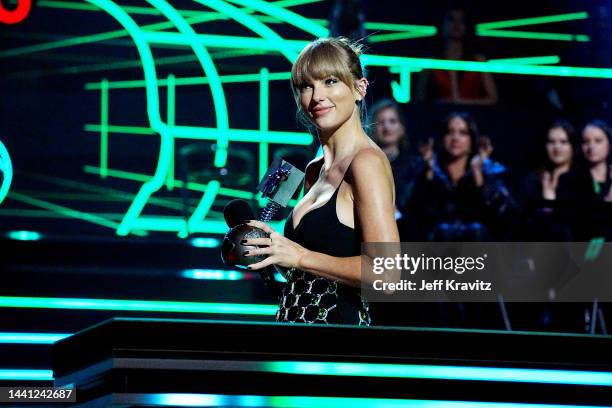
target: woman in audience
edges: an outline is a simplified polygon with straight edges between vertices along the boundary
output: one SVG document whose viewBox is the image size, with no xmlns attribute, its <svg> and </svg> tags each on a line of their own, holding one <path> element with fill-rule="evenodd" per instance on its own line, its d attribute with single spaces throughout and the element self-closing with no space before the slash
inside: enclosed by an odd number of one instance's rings
<svg viewBox="0 0 612 408">
<path fill-rule="evenodd" d="M 371 137 L 376 142 L 386 155 L 390 163 L 393 172 L 396 195 L 396 208 L 403 208 L 406 202 L 409 198 L 413 187 L 414 180 L 419 170 L 423 165 L 418 156 L 414 154 L 406 134 L 406 128 L 403 116 L 401 111 L 399 105 L 390 99 L 382 99 L 374 104 L 371 109 L 370 128 Z"/>
<path fill-rule="evenodd" d="M 406 209 L 414 220 L 408 228 L 413 228 L 420 239 L 439 241 L 478 241 L 501 237 L 506 226 L 505 220 L 513 206 L 513 201 L 501 177 L 505 171 L 504 166 L 490 159 L 493 148 L 489 137 L 480 137 L 476 123 L 468 113 L 456 112 L 449 115 L 444 122 L 442 144 L 437 155 L 431 151 L 424 150 L 425 167 L 416 180 L 412 198 Z"/>
<path fill-rule="evenodd" d="M 521 198 L 524 203 L 546 200 L 568 200 L 577 196 L 574 183 L 576 176 L 576 164 L 575 155 L 578 149 L 578 142 L 572 125 L 564 119 L 558 119 L 549 126 L 542 144 L 543 159 L 540 168 L 528 175 L 523 181 L 521 188 Z"/>
</svg>

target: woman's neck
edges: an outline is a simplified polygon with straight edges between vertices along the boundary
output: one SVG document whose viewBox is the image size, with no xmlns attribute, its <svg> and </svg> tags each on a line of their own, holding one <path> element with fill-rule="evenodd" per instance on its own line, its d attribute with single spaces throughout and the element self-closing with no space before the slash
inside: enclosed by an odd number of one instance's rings
<svg viewBox="0 0 612 408">
<path fill-rule="evenodd" d="M 319 139 L 322 145 L 324 157 L 324 168 L 326 171 L 330 169 L 334 163 L 347 157 L 352 156 L 359 147 L 367 144 L 369 139 L 363 130 L 361 124 L 358 114 L 358 110 L 356 107 L 349 119 L 337 128 L 329 133 L 319 132 Z"/>
<path fill-rule="evenodd" d="M 444 54 L 445 58 L 450 59 L 456 59 L 454 60 L 462 59 L 464 55 L 464 50 L 463 41 L 459 39 L 448 39 L 445 44 Z"/>
<path fill-rule="evenodd" d="M 607 173 L 607 165 L 605 161 L 602 161 L 591 166 L 590 171 L 592 176 L 594 180 L 600 183 L 602 183 L 606 181 Z"/>
<path fill-rule="evenodd" d="M 554 177 L 558 177 L 563 174 L 569 171 L 571 167 L 571 163 L 567 163 L 545 170 L 550 173 L 550 175 Z"/>
</svg>

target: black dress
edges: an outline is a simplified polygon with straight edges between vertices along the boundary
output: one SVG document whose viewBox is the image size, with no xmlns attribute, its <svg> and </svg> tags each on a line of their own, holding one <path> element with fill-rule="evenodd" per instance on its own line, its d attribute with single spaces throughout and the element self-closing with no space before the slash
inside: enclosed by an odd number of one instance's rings
<svg viewBox="0 0 612 408">
<path fill-rule="evenodd" d="M 353 287 L 297 269 L 291 269 L 287 275 L 287 283 L 282 291 L 276 318 L 278 322 L 371 325 L 367 302 L 361 298 L 360 289 Z M 295 230 L 293 228 L 293 210 L 285 223 L 284 235 L 288 238 L 310 250 L 338 257 L 348 257 L 360 255 L 362 238 L 361 231 L 358 227 L 354 229 L 343 224 L 338 220 L 336 212 L 336 203 L 339 187 L 337 187 L 331 198 L 324 205 L 309 211 L 303 216 Z"/>
</svg>

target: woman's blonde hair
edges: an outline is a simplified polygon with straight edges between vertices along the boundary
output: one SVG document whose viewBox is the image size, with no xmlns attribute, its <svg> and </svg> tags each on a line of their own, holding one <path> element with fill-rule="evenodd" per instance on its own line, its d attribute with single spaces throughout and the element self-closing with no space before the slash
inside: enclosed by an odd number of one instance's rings
<svg viewBox="0 0 612 408">
<path fill-rule="evenodd" d="M 299 119 L 310 126 L 308 118 L 302 110 L 300 102 L 300 88 L 310 79 L 323 79 L 330 76 L 336 77 L 344 83 L 351 89 L 359 92 L 356 82 L 365 76 L 359 57 L 362 53 L 363 46 L 344 37 L 319 38 L 308 44 L 300 53 L 291 70 L 291 81 L 293 93 L 298 110 Z M 365 115 L 365 109 L 364 98 L 358 104 L 361 116 Z"/>
</svg>

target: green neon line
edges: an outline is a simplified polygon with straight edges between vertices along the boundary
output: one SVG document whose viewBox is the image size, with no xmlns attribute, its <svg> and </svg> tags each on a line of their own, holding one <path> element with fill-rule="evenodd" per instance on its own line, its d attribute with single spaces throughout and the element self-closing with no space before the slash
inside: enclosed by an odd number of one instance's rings
<svg viewBox="0 0 612 408">
<path fill-rule="evenodd" d="M 22 79 L 25 78 L 35 78 L 47 75 L 73 75 L 82 73 L 101 72 L 107 72 L 113 70 L 129 69 L 133 68 L 142 69 L 142 62 L 138 60 L 125 60 L 127 61 L 109 62 L 82 65 L 70 66 L 57 69 L 48 69 L 42 70 L 38 69 L 23 72 L 19 72 L 8 75 L 8 78 Z M 157 66 L 189 63 L 197 61 L 196 57 L 187 55 L 159 58 L 155 61 Z"/>
<path fill-rule="evenodd" d="M 507 74 L 538 75 L 572 77 L 612 78 L 612 69 L 608 68 L 575 67 L 565 66 L 541 66 L 517 64 L 506 64 L 485 62 L 430 59 L 424 59 L 394 56 L 370 55 L 363 55 L 362 60 L 366 65 L 373 66 L 408 66 L 410 70 L 417 69 L 433 69 L 462 71 L 485 72 Z"/>
<path fill-rule="evenodd" d="M 10 157 L 6 148 L 0 140 L 0 171 L 2 174 L 3 179 L 0 188 L 0 204 L 4 201 L 9 191 L 13 176 L 13 169 Z"/>
<path fill-rule="evenodd" d="M 436 35 L 434 34 L 422 32 L 396 32 L 398 33 L 383 34 L 379 34 L 373 35 L 368 37 L 368 41 L 371 43 L 377 43 L 391 41 L 404 40 L 409 39 L 430 37 Z"/>
<path fill-rule="evenodd" d="M 327 37 L 329 34 L 329 30 L 321 25 L 315 23 L 299 14 L 293 12 L 273 4 L 260 0 L 228 0 L 239 5 L 251 7 L 262 13 L 275 17 L 287 24 L 292 25 L 317 37 Z M 201 0 L 197 0 L 195 1 L 202 2 Z"/>
<path fill-rule="evenodd" d="M 169 126 L 175 126 L 175 99 L 175 76 L 171 74 L 167 78 L 167 122 Z M 172 191 L 174 187 L 174 169 L 175 165 L 174 161 L 175 151 L 175 143 L 173 139 L 171 146 L 169 169 L 168 170 L 166 180 L 166 186 L 169 191 Z"/>
<path fill-rule="evenodd" d="M 560 61 L 560 57 L 557 55 L 552 55 L 548 56 L 544 56 L 524 57 L 514 58 L 492 59 L 487 61 L 495 63 L 516 64 L 530 64 L 535 65 L 554 64 L 558 64 Z"/>
<path fill-rule="evenodd" d="M 169 138 L 165 125 L 162 121 L 159 109 L 159 99 L 158 88 L 156 87 L 157 79 L 153 57 L 149 46 L 142 37 L 142 30 L 131 17 L 115 4 L 108 0 L 87 0 L 110 14 L 129 34 L 133 39 L 141 59 L 146 82 L 147 113 L 152 130 L 160 134 L 160 155 L 154 179 L 144 184 L 140 189 L 136 197 L 130 206 L 124 218 L 117 228 L 117 235 L 127 235 L 131 230 L 131 225 L 141 212 L 151 195 L 163 185 L 163 179 L 167 170 L 168 142 Z"/>
<path fill-rule="evenodd" d="M 108 170 L 109 177 L 119 178 L 129 180 L 141 182 L 148 182 L 152 177 L 144 174 L 112 169 Z M 220 195 L 237 198 L 241 198 L 246 200 L 253 199 L 254 193 L 228 188 L 221 187 L 219 191 Z M 204 184 L 192 182 L 187 182 L 187 189 L 201 192 L 205 192 L 208 184 Z M 94 166 L 89 166 L 87 165 L 83 167 L 83 172 L 91 174 L 99 174 L 99 168 Z M 174 179 L 175 186 L 179 188 L 183 188 L 183 181 Z"/>
<path fill-rule="evenodd" d="M 228 75 L 220 76 L 219 78 L 222 83 L 239 83 L 258 82 L 260 79 L 260 74 L 237 74 L 235 75 Z M 145 86 L 145 81 L 141 80 L 135 80 L 131 81 L 109 81 L 109 89 L 120 89 L 141 88 Z M 203 85 L 210 83 L 207 77 L 185 77 L 183 78 L 176 78 L 174 82 L 176 86 Z M 272 81 L 283 80 L 288 80 L 292 77 L 290 72 L 277 72 L 268 74 L 268 80 Z M 95 82 L 93 83 L 88 83 L 84 86 L 86 90 L 96 90 L 101 88 L 100 82 Z M 157 85 L 161 87 L 167 86 L 168 80 L 160 79 Z"/>
<path fill-rule="evenodd" d="M 51 1 L 41 0 L 35 4 L 40 7 L 55 8 L 70 10 L 87 11 L 94 11 L 99 12 L 100 10 L 96 7 L 81 3 L 62 1 Z M 155 15 L 160 15 L 161 13 L 156 9 L 148 7 L 126 6 L 121 6 L 128 14 Z M 186 17 L 206 15 L 215 19 L 226 19 L 228 18 L 220 13 L 212 12 L 206 12 L 194 10 L 188 10 L 180 9 L 179 12 Z M 285 0 L 276 2 L 276 5 L 284 7 L 291 7 L 323 1 L 321 0 Z M 274 22 L 279 22 L 278 19 L 268 18 L 264 16 L 257 16 L 261 21 Z M 253 13 L 246 8 L 245 8 L 245 12 Z M 14 0 L 10 2 L 16 4 Z"/>
<path fill-rule="evenodd" d="M 269 120 L 268 116 L 269 108 L 269 87 L 268 70 L 263 67 L 260 71 L 260 84 L 259 119 L 260 129 L 262 133 L 268 131 L 269 127 Z M 259 175 L 258 180 L 261 180 L 264 176 L 266 174 L 269 162 L 269 144 L 265 142 L 261 142 L 259 145 Z M 258 201 L 260 207 L 266 206 L 267 200 L 260 197 Z"/>
<path fill-rule="evenodd" d="M 612 386 L 612 373 L 606 372 L 567 370 L 508 368 L 462 366 L 395 364 L 319 362 L 295 361 L 276 361 L 261 363 L 263 370 L 267 372 L 289 374 L 339 376 L 377 377 L 398 378 L 411 378 L 445 380 L 491 381 L 535 383 Z"/>
<path fill-rule="evenodd" d="M 476 24 L 477 29 L 482 29 L 491 30 L 495 29 L 534 25 L 551 23 L 584 19 L 587 19 L 589 16 L 587 12 L 573 12 L 575 13 L 570 13 L 555 15 L 536 17 L 500 21 Z"/>
<path fill-rule="evenodd" d="M 280 38 L 269 41 L 265 39 L 254 37 L 223 35 L 205 34 L 197 34 L 191 39 L 204 46 L 219 48 L 228 48 L 278 51 L 281 45 L 286 52 L 285 56 L 298 53 L 309 41 L 295 40 L 285 40 Z M 156 44 L 173 45 L 187 46 L 187 39 L 179 33 L 152 31 L 144 31 L 143 35 L 148 42 Z"/>
<path fill-rule="evenodd" d="M 0 300 L 0 307 L 11 308 L 69 309 L 84 310 L 129 311 L 183 313 L 226 314 L 273 316 L 277 310 L 277 305 L 255 304 L 189 302 L 175 301 L 157 301 L 135 300 L 105 299 L 65 298 L 23 297 L 10 297 L 2 296 Z"/>
<path fill-rule="evenodd" d="M 363 27 L 367 30 L 403 31 L 414 32 L 420 32 L 433 35 L 437 34 L 437 28 L 434 26 L 419 25 L 401 24 L 392 23 L 376 22 L 365 22 Z"/>
<path fill-rule="evenodd" d="M 52 49 L 61 48 L 90 43 L 98 42 L 125 37 L 130 35 L 127 30 L 121 29 L 113 31 L 83 36 L 74 37 L 62 40 L 29 46 L 21 47 L 0 51 L 0 58 L 8 57 L 27 54 Z M 197 15 L 187 18 L 187 21 L 192 24 L 197 24 L 218 19 L 218 14 L 214 15 L 199 13 Z M 175 27 L 172 22 L 162 22 L 138 27 L 143 30 L 163 30 Z M 97 7 L 104 10 L 104 7 L 101 7 L 96 4 Z M 94 1 L 86 0 L 91 2 L 95 4 Z M 119 9 L 120 14 L 123 10 Z"/>
<path fill-rule="evenodd" d="M 478 30 L 476 35 L 481 36 L 507 38 L 531 39 L 536 40 L 568 41 L 589 42 L 590 38 L 588 35 L 576 34 L 549 33 L 545 32 L 535 32 L 507 30 L 508 31 L 500 30 Z"/>
<path fill-rule="evenodd" d="M 208 183 L 206 191 L 197 207 L 190 218 L 189 218 L 187 227 L 189 232 L 196 228 L 196 226 L 203 224 L 205 218 L 212 206 L 217 195 L 218 195 L 220 188 L 220 182 L 216 180 L 212 180 Z"/>
<path fill-rule="evenodd" d="M 101 82 L 101 119 L 100 128 L 100 166 L 101 170 L 100 175 L 102 179 L 106 178 L 107 174 L 106 170 L 108 167 L 108 117 L 109 99 L 108 80 L 104 77 Z"/>
<path fill-rule="evenodd" d="M 173 22 L 181 34 L 187 38 L 191 47 L 202 67 L 206 75 L 210 80 L 210 90 L 212 94 L 212 98 L 215 109 L 216 123 L 219 130 L 217 137 L 214 163 L 215 167 L 221 168 L 226 165 L 227 159 L 227 150 L 228 146 L 227 129 L 229 129 L 229 123 L 226 99 L 219 77 L 216 67 L 206 48 L 202 46 L 195 41 L 196 33 L 193 29 L 176 10 L 168 3 L 164 0 L 148 0 L 151 4 L 162 12 L 167 18 Z M 166 135 L 167 141 L 162 140 L 162 147 L 158 164 L 158 170 L 155 175 L 162 178 L 167 171 L 168 163 L 163 162 L 169 154 L 169 151 L 165 151 L 163 147 L 168 147 L 172 142 L 173 133 L 167 134 L 163 131 L 162 138 Z M 156 178 L 154 182 L 158 182 Z"/>
<path fill-rule="evenodd" d="M 131 201 L 134 199 L 135 195 L 124 191 L 106 187 L 102 187 L 57 177 L 48 176 L 25 172 L 23 173 L 42 180 L 59 185 L 80 190 L 89 191 L 104 195 L 109 195 L 117 197 L 124 200 Z M 152 197 L 150 203 L 157 206 L 176 210 L 180 210 L 183 208 L 183 204 L 172 201 L 167 198 L 160 198 Z M 97 171 L 94 174 L 100 175 L 100 171 L 99 167 L 96 167 Z"/>
<path fill-rule="evenodd" d="M 74 218 L 90 222 L 94 224 L 114 229 L 120 225 L 117 223 L 99 216 L 62 206 L 17 193 L 10 193 L 9 198 L 37 207 L 43 208 L 52 211 Z M 139 231 L 134 231 L 136 235 L 144 236 L 145 234 Z"/>
<path fill-rule="evenodd" d="M 311 134 L 307 133 L 276 131 L 269 131 L 263 134 L 260 130 L 240 129 L 229 129 L 227 133 L 229 141 L 240 142 L 260 142 L 297 145 L 310 145 L 313 139 Z M 172 131 L 176 138 L 183 138 L 197 140 L 215 140 L 218 134 L 219 130 L 215 128 L 180 126 L 174 126 Z M 156 135 L 150 128 L 141 127 L 109 125 L 109 133 L 116 133 L 140 135 Z M 90 132 L 99 132 L 100 125 L 96 124 L 86 124 L 84 130 Z"/>
</svg>

